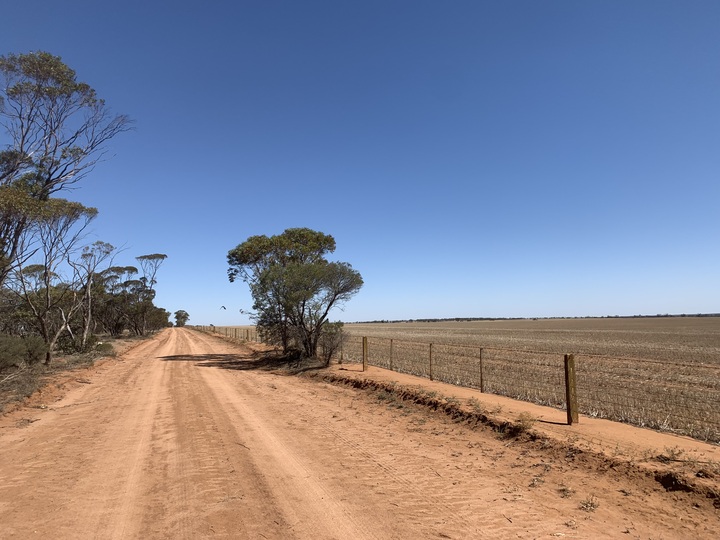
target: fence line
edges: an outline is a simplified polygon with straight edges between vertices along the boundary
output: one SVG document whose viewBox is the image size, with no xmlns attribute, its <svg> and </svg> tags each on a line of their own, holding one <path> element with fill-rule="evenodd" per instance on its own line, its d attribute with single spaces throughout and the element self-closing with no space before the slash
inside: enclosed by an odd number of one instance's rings
<svg viewBox="0 0 720 540">
<path fill-rule="evenodd" d="M 469 388 L 566 410 L 570 391 L 565 385 L 568 378 L 566 363 L 571 355 L 576 382 L 577 409 L 583 414 L 672 432 L 720 444 L 720 365 L 692 364 L 584 354 L 563 355 L 549 352 L 455 345 L 384 338 L 363 338 L 352 336 L 345 339 L 341 353 L 343 361 L 349 363 L 363 363 L 362 341 L 366 340 L 365 362 L 371 365 Z M 578 417 L 570 411 L 567 416 L 570 423 Z"/>
<path fill-rule="evenodd" d="M 237 327 L 217 327 L 212 325 L 206 326 L 197 325 L 193 326 L 187 325 L 190 327 L 203 332 L 223 335 L 231 340 L 244 341 L 263 342 L 256 329 L 257 328 Z"/>
<path fill-rule="evenodd" d="M 574 419 L 577 413 L 676 433 L 715 443 L 720 442 L 720 364 L 688 364 L 636 358 L 603 356 L 595 354 L 573 354 L 577 404 Z M 367 364 L 395 371 L 561 409 L 567 410 L 569 391 L 566 385 L 566 355 L 550 352 L 425 342 L 387 338 L 350 336 L 344 339 L 339 355 L 343 362 Z M 199 330 L 223 335 L 237 341 L 263 341 L 255 328 L 194 326 Z M 568 414 L 569 423 L 573 421 L 572 409 Z"/>
</svg>

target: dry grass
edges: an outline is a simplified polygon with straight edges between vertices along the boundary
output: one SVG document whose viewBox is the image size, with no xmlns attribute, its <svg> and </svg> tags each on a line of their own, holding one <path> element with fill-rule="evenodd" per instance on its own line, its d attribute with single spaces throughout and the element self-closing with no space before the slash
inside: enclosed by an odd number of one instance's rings
<svg viewBox="0 0 720 540">
<path fill-rule="evenodd" d="M 439 343 L 490 348 L 525 350 L 559 354 L 570 353 L 690 363 L 708 363 L 720 366 L 720 317 L 670 317 L 662 318 L 555 319 L 420 323 L 349 324 L 344 329 L 353 336 L 393 338 L 416 342 Z"/>
<path fill-rule="evenodd" d="M 114 357 L 116 354 L 114 345 L 137 341 L 135 338 L 128 340 L 108 340 L 91 352 L 71 355 L 59 354 L 55 356 L 51 365 L 36 364 L 31 366 L 13 367 L 0 372 L 0 414 L 12 403 L 22 402 L 50 381 L 55 374 L 82 368 L 92 365 L 100 357 Z M 85 382 L 81 379 L 76 379 L 80 382 Z"/>
<path fill-rule="evenodd" d="M 351 336 L 342 353 L 348 362 L 361 361 L 360 336 L 368 337 L 371 364 L 407 373 L 560 408 L 565 408 L 563 357 L 565 353 L 575 354 L 581 413 L 692 436 L 707 441 L 720 442 L 720 410 L 714 405 L 720 401 L 720 317 L 678 317 L 674 318 L 582 319 L 416 323 L 351 324 L 344 327 Z"/>
<path fill-rule="evenodd" d="M 599 507 L 599 503 L 596 497 L 591 494 L 589 497 L 581 501 L 579 507 L 582 510 L 588 512 L 593 512 Z"/>
</svg>

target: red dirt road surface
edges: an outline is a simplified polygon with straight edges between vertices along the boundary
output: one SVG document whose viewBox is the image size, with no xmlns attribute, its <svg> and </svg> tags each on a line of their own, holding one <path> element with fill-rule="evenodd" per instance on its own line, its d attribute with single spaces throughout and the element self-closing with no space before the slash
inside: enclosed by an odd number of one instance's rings
<svg viewBox="0 0 720 540">
<path fill-rule="evenodd" d="M 591 456 L 592 434 L 568 435 L 570 427 L 546 424 L 554 438 L 503 437 L 485 425 L 472 425 L 392 395 L 324 382 L 320 377 L 293 376 L 261 369 L 253 350 L 187 329 L 169 329 L 123 354 L 67 379 L 63 396 L 53 385 L 34 398 L 31 405 L 0 418 L 0 538 L 85 539 L 187 539 L 210 538 L 256 539 L 581 538 L 718 538 L 720 515 L 712 490 L 716 449 L 678 437 L 674 452 L 693 458 L 706 490 L 695 491 L 631 465 L 641 454 L 615 460 Z M 398 384 L 419 384 L 417 379 L 397 374 L 383 375 Z M 627 442 L 617 445 L 617 453 L 629 452 Z M 640 447 L 646 430 L 635 429 Z"/>
</svg>

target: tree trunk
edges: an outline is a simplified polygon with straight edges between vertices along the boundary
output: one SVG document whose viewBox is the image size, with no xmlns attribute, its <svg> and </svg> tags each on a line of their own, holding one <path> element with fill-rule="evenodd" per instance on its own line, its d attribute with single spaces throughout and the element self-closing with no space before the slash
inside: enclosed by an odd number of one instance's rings
<svg viewBox="0 0 720 540">
<path fill-rule="evenodd" d="M 303 334 L 303 338 L 302 340 L 305 353 L 308 358 L 315 358 L 317 355 L 318 338 L 315 331 L 308 330 L 304 328 L 302 330 Z"/>
<path fill-rule="evenodd" d="M 84 318 L 84 325 L 82 337 L 81 346 L 83 352 L 86 350 L 90 329 L 92 318 L 92 298 L 91 293 L 88 292 L 87 298 L 87 311 Z M 90 281 L 88 285 L 88 291 L 92 285 L 92 281 Z"/>
</svg>

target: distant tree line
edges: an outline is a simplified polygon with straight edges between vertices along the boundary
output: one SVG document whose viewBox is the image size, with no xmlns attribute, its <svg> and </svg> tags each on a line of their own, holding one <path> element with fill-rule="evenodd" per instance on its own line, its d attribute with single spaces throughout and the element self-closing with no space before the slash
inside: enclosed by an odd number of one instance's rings
<svg viewBox="0 0 720 540">
<path fill-rule="evenodd" d="M 115 247 L 102 242 L 97 242 L 73 254 L 67 254 L 63 267 L 45 262 L 18 267 L 11 272 L 0 292 L 0 334 L 13 337 L 16 341 L 28 344 L 33 351 L 38 350 L 38 339 L 43 343 L 44 363 L 49 364 L 56 349 L 66 353 L 85 352 L 95 347 L 98 335 L 103 334 L 118 337 L 126 333 L 141 336 L 169 326 L 170 313 L 154 305 L 156 272 L 165 255 L 156 254 L 137 257 L 141 270 L 134 266 L 102 266 L 102 262 L 109 263 Z M 29 356 L 28 361 L 38 360 Z"/>
<path fill-rule="evenodd" d="M 168 325 L 169 313 L 153 304 L 157 270 L 166 257 L 163 253 L 136 257 L 139 266 L 113 266 L 117 248 L 104 242 L 84 244 L 87 227 L 97 215 L 97 210 L 58 196 L 89 174 L 105 153 L 106 142 L 132 127 L 128 116 L 111 114 L 105 103 L 88 84 L 78 81 L 75 72 L 58 57 L 45 52 L 0 56 L 0 236 L 0 369 L 13 364 L 41 361 L 49 365 L 55 351 L 85 351 L 93 347 L 98 332 L 117 336 L 127 331 L 140 336 Z"/>
<path fill-rule="evenodd" d="M 687 314 L 667 314 L 645 315 L 612 315 L 596 317 L 597 316 L 569 317 L 535 317 L 531 318 L 517 317 L 464 317 L 442 318 L 405 319 L 391 320 L 378 320 L 358 321 L 349 324 L 372 324 L 395 323 L 408 323 L 417 322 L 426 323 L 451 322 L 501 321 L 530 320 L 568 320 L 587 319 L 610 318 L 663 318 L 686 317 L 720 317 L 720 313 L 709 313 Z"/>
</svg>

